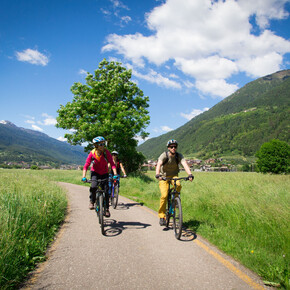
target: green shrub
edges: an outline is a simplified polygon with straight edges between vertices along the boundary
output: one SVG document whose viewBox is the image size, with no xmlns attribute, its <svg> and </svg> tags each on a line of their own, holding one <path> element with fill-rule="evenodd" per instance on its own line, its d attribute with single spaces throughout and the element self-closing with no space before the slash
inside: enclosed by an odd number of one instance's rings
<svg viewBox="0 0 290 290">
<path fill-rule="evenodd" d="M 290 146 L 286 142 L 274 139 L 270 141 L 263 144 L 260 149 L 256 154 L 257 160 L 257 168 L 259 172 L 266 173 L 273 173 L 277 174 L 284 173 L 289 173 L 290 153 Z"/>
</svg>

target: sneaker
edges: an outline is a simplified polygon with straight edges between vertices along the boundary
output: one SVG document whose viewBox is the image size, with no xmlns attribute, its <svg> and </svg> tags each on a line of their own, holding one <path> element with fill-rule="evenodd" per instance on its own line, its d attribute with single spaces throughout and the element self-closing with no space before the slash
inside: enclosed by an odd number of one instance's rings
<svg viewBox="0 0 290 290">
<path fill-rule="evenodd" d="M 160 221 L 159 222 L 160 226 L 165 226 L 166 224 L 166 222 L 164 218 L 160 218 Z"/>
<path fill-rule="evenodd" d="M 90 210 L 93 210 L 95 207 L 93 202 L 90 202 L 89 207 Z"/>
<path fill-rule="evenodd" d="M 108 208 L 105 212 L 105 217 L 110 217 L 110 212 Z"/>
</svg>

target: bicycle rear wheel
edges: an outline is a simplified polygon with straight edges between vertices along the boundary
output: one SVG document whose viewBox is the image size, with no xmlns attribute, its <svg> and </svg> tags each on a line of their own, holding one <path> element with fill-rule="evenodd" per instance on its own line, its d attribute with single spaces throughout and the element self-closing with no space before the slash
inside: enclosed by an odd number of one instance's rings
<svg viewBox="0 0 290 290">
<path fill-rule="evenodd" d="M 115 184 L 114 187 L 114 194 L 112 198 L 112 205 L 114 209 L 116 209 L 118 202 L 119 188 L 118 184 Z"/>
<path fill-rule="evenodd" d="M 112 186 L 110 193 L 110 204 L 113 205 L 114 193 L 114 187 Z"/>
<path fill-rule="evenodd" d="M 103 194 L 101 194 L 103 193 L 99 194 L 99 210 L 100 208 L 99 213 L 99 222 L 101 226 L 101 231 L 103 235 L 104 233 L 104 207 Z"/>
<path fill-rule="evenodd" d="M 179 197 L 175 197 L 174 200 L 174 205 L 173 222 L 173 226 L 175 233 L 175 235 L 176 239 L 180 239 L 182 233 L 182 229 L 183 217 L 182 212 L 181 201 Z"/>
</svg>

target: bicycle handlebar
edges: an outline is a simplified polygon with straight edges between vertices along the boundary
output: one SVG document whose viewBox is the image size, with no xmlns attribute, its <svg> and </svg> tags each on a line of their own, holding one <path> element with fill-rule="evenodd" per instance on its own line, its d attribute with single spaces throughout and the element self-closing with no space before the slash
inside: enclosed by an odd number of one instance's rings
<svg viewBox="0 0 290 290">
<path fill-rule="evenodd" d="M 107 178 L 103 179 L 96 179 L 96 182 L 99 183 L 106 181 L 110 180 L 108 179 L 110 178 Z M 91 179 L 86 179 L 88 180 L 82 182 L 86 183 L 92 183 L 93 180 Z"/>
<path fill-rule="evenodd" d="M 166 181 L 167 180 L 175 180 L 173 181 L 181 180 L 185 180 L 185 181 L 189 180 L 189 177 L 185 177 L 175 178 L 170 178 L 162 177 L 162 180 Z M 193 175 L 192 178 L 194 178 Z"/>
</svg>

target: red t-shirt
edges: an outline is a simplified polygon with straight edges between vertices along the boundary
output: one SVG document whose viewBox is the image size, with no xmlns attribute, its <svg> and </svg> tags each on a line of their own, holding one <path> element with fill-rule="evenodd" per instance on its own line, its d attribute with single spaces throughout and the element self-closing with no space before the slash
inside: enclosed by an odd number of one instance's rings
<svg viewBox="0 0 290 290">
<path fill-rule="evenodd" d="M 86 162 L 84 166 L 84 171 L 85 169 L 86 171 L 91 164 L 93 160 L 93 164 L 91 167 L 91 171 L 93 171 L 101 175 L 108 173 L 108 164 L 106 159 L 103 153 L 101 156 L 97 156 L 96 151 L 94 148 L 89 154 L 86 160 Z M 110 153 L 106 148 L 106 154 L 109 164 L 110 162 L 111 168 L 116 168 L 116 166 Z"/>
</svg>

